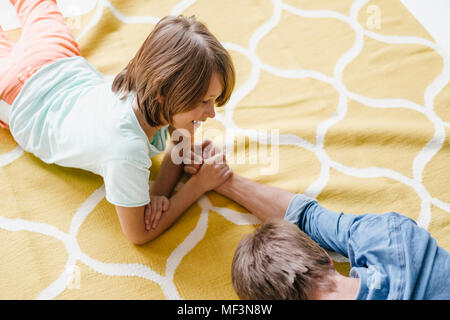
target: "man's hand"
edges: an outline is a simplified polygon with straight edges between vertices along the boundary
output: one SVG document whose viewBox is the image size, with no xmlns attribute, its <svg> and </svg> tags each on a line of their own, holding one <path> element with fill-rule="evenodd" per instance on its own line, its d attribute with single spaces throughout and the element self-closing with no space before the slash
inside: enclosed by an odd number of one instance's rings
<svg viewBox="0 0 450 320">
<path fill-rule="evenodd" d="M 225 155 L 221 153 L 219 153 L 207 159 L 204 159 L 204 163 L 198 171 L 192 178 L 196 183 L 203 193 L 214 189 L 223 183 L 231 177 L 233 173 L 230 167 L 227 165 Z"/>
<path fill-rule="evenodd" d="M 144 218 L 146 230 L 155 229 L 158 224 L 162 214 L 169 209 L 170 203 L 169 199 L 164 196 L 151 196 L 151 202 L 145 207 Z"/>
</svg>

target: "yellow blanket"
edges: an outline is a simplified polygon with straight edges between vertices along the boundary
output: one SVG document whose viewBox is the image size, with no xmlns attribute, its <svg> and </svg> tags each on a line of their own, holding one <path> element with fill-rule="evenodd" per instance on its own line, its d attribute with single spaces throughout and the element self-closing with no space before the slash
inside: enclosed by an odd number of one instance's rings
<svg viewBox="0 0 450 320">
<path fill-rule="evenodd" d="M 237 85 L 233 97 L 226 107 L 218 109 L 216 120 L 208 121 L 198 133 L 228 147 L 230 164 L 235 172 L 259 182 L 315 197 L 327 208 L 348 213 L 383 212 L 396 211 L 414 219 L 437 239 L 439 245 L 450 251 L 450 66 L 435 41 L 398 1 L 300 0 L 270 1 L 238 0 L 183 0 L 101 0 L 85 12 L 75 5 L 67 21 L 81 47 L 84 57 L 110 79 L 127 64 L 160 17 L 172 14 L 194 15 L 206 24 L 232 54 L 237 72 Z M 113 206 L 105 200 L 102 178 L 88 172 L 46 164 L 19 148 L 8 131 L 0 128 L 0 299 L 236 299 L 231 282 L 230 267 L 235 248 L 242 237 L 255 229 L 259 222 L 240 206 L 212 192 L 196 203 L 160 238 L 145 246 L 133 246 L 123 235 Z M 332 255 L 339 271 L 348 275 L 349 265 L 341 256 Z M 162 156 L 154 158 L 151 179 L 155 178 Z M 20 30 L 10 30 L 7 35 L 14 40 L 20 36 Z"/>
</svg>

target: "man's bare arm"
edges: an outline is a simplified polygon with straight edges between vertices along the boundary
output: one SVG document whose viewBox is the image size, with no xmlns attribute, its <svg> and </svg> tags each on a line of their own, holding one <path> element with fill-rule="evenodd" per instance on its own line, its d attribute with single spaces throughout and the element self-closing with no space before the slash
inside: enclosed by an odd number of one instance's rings
<svg viewBox="0 0 450 320">
<path fill-rule="evenodd" d="M 238 203 L 264 222 L 265 221 L 270 218 L 279 218 L 283 219 L 290 202 L 295 195 L 294 193 L 278 188 L 258 183 L 233 173 L 233 176 L 224 183 L 215 189 L 216 192 Z"/>
</svg>

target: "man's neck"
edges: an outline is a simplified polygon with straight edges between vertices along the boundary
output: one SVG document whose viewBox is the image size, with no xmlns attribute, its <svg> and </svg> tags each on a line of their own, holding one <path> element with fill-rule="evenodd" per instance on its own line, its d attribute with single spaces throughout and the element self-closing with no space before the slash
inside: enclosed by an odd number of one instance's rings
<svg viewBox="0 0 450 320">
<path fill-rule="evenodd" d="M 359 289 L 360 282 L 359 278 L 353 278 L 347 277 L 342 275 L 336 271 L 333 275 L 331 279 L 335 282 L 336 286 L 334 291 L 325 291 L 317 290 L 313 295 L 312 300 L 355 300 Z"/>
</svg>

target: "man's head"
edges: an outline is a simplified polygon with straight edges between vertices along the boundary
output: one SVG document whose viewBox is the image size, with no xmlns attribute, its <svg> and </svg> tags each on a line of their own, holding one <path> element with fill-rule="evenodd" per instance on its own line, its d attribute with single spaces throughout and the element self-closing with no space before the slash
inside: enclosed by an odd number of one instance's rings
<svg viewBox="0 0 450 320">
<path fill-rule="evenodd" d="M 259 229 L 242 239 L 235 253 L 232 264 L 232 280 L 235 291 L 241 299 L 262 300 L 277 299 L 290 300 L 311 298 L 316 289 L 333 290 L 336 284 L 331 280 L 335 270 L 326 251 L 310 238 L 295 225 L 283 220 L 278 220 L 270 220 L 262 224 Z"/>
</svg>

